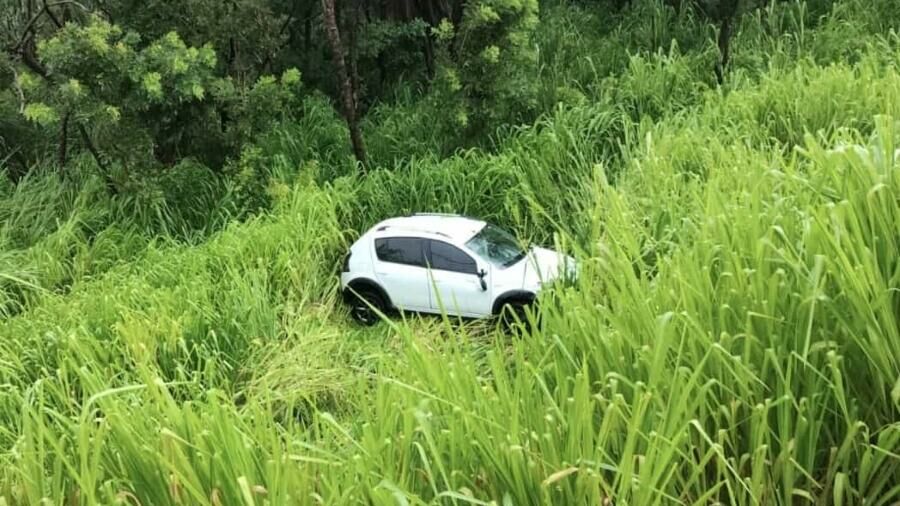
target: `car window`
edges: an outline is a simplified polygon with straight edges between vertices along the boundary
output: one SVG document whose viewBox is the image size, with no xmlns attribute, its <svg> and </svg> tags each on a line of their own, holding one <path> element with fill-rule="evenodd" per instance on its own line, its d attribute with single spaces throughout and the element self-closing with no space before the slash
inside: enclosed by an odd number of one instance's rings
<svg viewBox="0 0 900 506">
<path fill-rule="evenodd" d="M 423 247 L 424 240 L 417 238 L 393 237 L 395 238 L 380 238 L 375 240 L 376 255 L 380 261 L 394 263 L 423 267 L 425 266 L 425 261 Z"/>
<path fill-rule="evenodd" d="M 432 269 L 450 271 L 471 274 L 475 274 L 477 271 L 476 263 L 473 258 L 458 248 L 447 243 L 439 241 L 430 241 L 431 265 Z"/>
<path fill-rule="evenodd" d="M 468 248 L 497 267 L 502 268 L 508 267 L 516 263 L 525 257 L 526 253 L 518 244 L 513 236 L 499 227 L 488 224 L 465 244 Z"/>
</svg>

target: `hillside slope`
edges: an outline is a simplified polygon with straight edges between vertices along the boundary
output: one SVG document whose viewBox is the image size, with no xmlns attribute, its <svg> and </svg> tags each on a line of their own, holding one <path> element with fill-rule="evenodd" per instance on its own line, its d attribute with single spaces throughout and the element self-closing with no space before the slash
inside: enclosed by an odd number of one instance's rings
<svg viewBox="0 0 900 506">
<path fill-rule="evenodd" d="M 72 228 L 25 240 L 27 249 L 6 250 L 10 266 L 33 265 L 12 276 L 14 309 L 0 327 L 0 500 L 12 504 L 237 504 L 880 504 L 900 501 L 900 40 L 895 32 L 862 34 L 850 49 L 833 50 L 834 40 L 864 31 L 865 15 L 847 7 L 809 33 L 765 39 L 757 20 L 748 20 L 741 39 L 747 48 L 726 88 L 707 83 L 708 53 L 678 50 L 631 56 L 622 74 L 598 79 L 529 127 L 500 136 L 495 151 L 473 150 L 452 156 L 412 158 L 392 169 L 322 181 L 311 161 L 300 174 L 272 178 L 273 209 L 190 242 L 140 236 L 103 212 L 65 214 Z M 511 336 L 484 322 L 462 324 L 449 318 L 398 318 L 365 330 L 352 325 L 337 300 L 336 269 L 344 249 L 359 231 L 381 217 L 423 209 L 462 212 L 491 219 L 535 240 L 573 252 L 585 266 L 577 286 L 550 293 L 539 328 Z M 79 235 L 82 223 L 107 227 L 90 243 Z"/>
</svg>

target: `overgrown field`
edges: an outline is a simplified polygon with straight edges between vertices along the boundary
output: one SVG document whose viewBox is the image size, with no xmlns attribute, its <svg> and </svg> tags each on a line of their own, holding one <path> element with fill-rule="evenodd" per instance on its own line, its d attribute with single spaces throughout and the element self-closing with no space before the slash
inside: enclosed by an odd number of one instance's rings
<svg viewBox="0 0 900 506">
<path fill-rule="evenodd" d="M 347 175 L 342 156 L 326 149 L 332 131 L 286 126 L 244 152 L 243 163 L 268 167 L 270 209 L 235 220 L 232 196 L 247 189 L 202 178 L 181 196 L 182 208 L 103 193 L 103 182 L 88 174 L 37 173 L 0 189 L 0 504 L 501 504 L 860 504 L 887 506 L 900 503 L 900 34 L 900 12 L 889 2 L 841 2 L 813 27 L 803 26 L 804 3 L 773 4 L 766 15 L 745 16 L 735 43 L 734 69 L 720 88 L 710 75 L 716 47 L 711 32 L 687 42 L 683 35 L 698 24 L 648 0 L 614 32 L 597 34 L 594 18 L 574 8 L 551 9 L 545 21 L 540 82 L 550 106 L 533 125 L 499 131 L 493 146 L 443 156 L 431 151 L 416 105 L 400 102 L 373 113 L 366 127 L 373 158 L 394 161 L 363 175 Z M 490 219 L 527 238 L 569 251 L 584 265 L 577 286 L 554 291 L 537 328 L 506 334 L 489 323 L 427 317 L 396 318 L 364 330 L 352 324 L 338 300 L 337 269 L 346 247 L 362 229 L 389 215 L 424 210 L 458 212 Z M 687 43 L 631 53 L 625 36 Z"/>
</svg>

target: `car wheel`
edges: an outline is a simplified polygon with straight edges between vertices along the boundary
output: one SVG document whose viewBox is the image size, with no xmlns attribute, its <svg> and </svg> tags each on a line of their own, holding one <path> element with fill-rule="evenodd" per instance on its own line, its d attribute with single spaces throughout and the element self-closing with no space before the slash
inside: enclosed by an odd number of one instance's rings
<svg viewBox="0 0 900 506">
<path fill-rule="evenodd" d="M 376 292 L 370 289 L 362 288 L 351 295 L 349 303 L 352 318 L 358 323 L 365 326 L 371 326 L 377 323 L 380 319 L 386 308 L 382 297 Z"/>
<path fill-rule="evenodd" d="M 526 301 L 511 301 L 503 305 L 501 312 L 501 321 L 504 327 L 508 330 L 514 328 L 518 323 L 527 330 L 528 330 L 530 326 L 527 316 L 527 308 L 529 307 L 530 303 Z"/>
</svg>

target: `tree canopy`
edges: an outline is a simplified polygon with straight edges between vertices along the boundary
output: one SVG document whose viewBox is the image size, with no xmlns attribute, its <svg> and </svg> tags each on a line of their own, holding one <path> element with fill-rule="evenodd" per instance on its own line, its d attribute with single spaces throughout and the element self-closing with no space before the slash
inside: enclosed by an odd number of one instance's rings
<svg viewBox="0 0 900 506">
<path fill-rule="evenodd" d="M 287 1 L 283 0 L 149 0 L 3 0 L 3 53 L 0 69 L 0 103 L 5 117 L 0 129 L 9 173 L 23 175 L 35 164 L 50 161 L 63 171 L 74 154 L 89 153 L 113 190 L 125 180 L 191 159 L 219 172 L 238 159 L 245 146 L 283 120 L 297 121 L 304 113 L 304 101 L 327 98 L 349 127 L 348 143 L 360 167 L 366 164 L 366 147 L 361 125 L 371 109 L 411 93 L 422 115 L 439 114 L 441 120 L 429 123 L 430 136 L 439 139 L 445 153 L 486 143 L 497 128 L 530 122 L 541 113 L 546 90 L 540 90 L 537 77 L 543 70 L 535 38 L 542 7 L 537 0 L 324 0 Z M 731 54 L 730 43 L 737 15 L 763 6 L 762 0 L 665 0 L 676 10 L 688 9 L 717 26 L 720 58 L 710 70 L 723 83 Z M 631 2 L 616 0 L 584 1 L 585 8 L 610 17 L 630 8 Z"/>
</svg>

